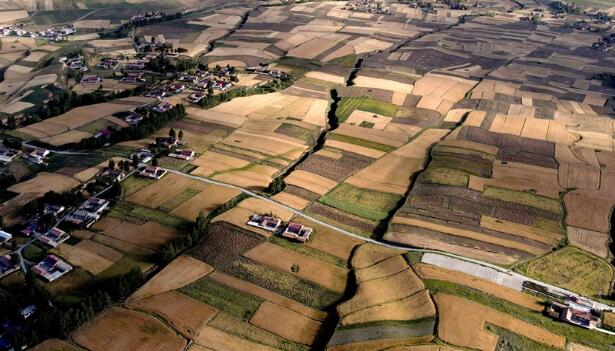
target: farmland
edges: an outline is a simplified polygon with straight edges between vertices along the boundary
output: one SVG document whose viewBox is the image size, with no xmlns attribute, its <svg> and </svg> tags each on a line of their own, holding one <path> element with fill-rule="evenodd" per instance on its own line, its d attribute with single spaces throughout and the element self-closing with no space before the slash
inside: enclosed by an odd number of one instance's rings
<svg viewBox="0 0 615 351">
<path fill-rule="evenodd" d="M 559 3 L 500 0 L 474 2 L 308 1 L 102 2 L 16 2 L 0 5 L 0 17 L 14 23 L 0 40 L 0 157 L 8 162 L 0 167 L 0 225 L 14 237 L 0 247 L 0 267 L 16 268 L 0 281 L 0 341 L 38 350 L 273 350 L 296 351 L 406 350 L 413 351 L 495 350 L 591 351 L 612 349 L 615 338 L 603 329 L 613 329 L 613 209 L 615 205 L 615 99 L 612 19 L 590 7 L 574 9 Z M 65 261 L 71 270 L 51 282 L 39 278 L 57 260 Z M 110 201 L 93 214 L 78 206 L 93 195 Z M 49 245 L 53 226 L 65 232 L 62 243 Z M 18 317 L 29 304 L 39 309 L 30 317 Z M 56 31 L 67 31 L 63 38 L 47 37 Z"/>
</svg>

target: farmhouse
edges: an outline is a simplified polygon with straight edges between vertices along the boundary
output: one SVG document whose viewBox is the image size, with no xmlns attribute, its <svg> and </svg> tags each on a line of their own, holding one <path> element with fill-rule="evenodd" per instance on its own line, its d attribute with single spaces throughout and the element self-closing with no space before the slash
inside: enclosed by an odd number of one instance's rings
<svg viewBox="0 0 615 351">
<path fill-rule="evenodd" d="M 105 184 L 109 185 L 114 182 L 118 181 L 118 182 L 125 178 L 126 177 L 126 173 L 122 170 L 118 168 L 108 168 L 108 167 L 103 170 L 102 169 L 99 175 L 98 174 L 97 180 Z"/>
<path fill-rule="evenodd" d="M 159 113 L 163 113 L 171 109 L 172 107 L 172 105 L 170 103 L 166 102 L 161 102 L 161 103 L 151 108 L 154 111 Z"/>
<path fill-rule="evenodd" d="M 143 116 L 136 112 L 131 112 L 129 115 L 124 118 L 124 120 L 128 123 L 132 125 L 136 125 L 141 122 L 144 118 Z"/>
<path fill-rule="evenodd" d="M 146 96 L 155 98 L 160 99 L 166 96 L 167 95 L 165 91 L 162 89 L 155 89 L 146 94 Z"/>
<path fill-rule="evenodd" d="M 308 241 L 313 230 L 312 228 L 306 227 L 298 223 L 290 222 L 282 234 L 282 236 L 287 238 L 301 242 L 305 242 Z"/>
<path fill-rule="evenodd" d="M 141 176 L 149 178 L 158 180 L 162 178 L 167 172 L 166 170 L 159 167 L 153 166 L 145 165 L 140 168 L 139 168 L 137 173 Z"/>
<path fill-rule="evenodd" d="M 100 76 L 96 75 L 97 76 L 91 76 L 85 77 L 81 79 L 80 83 L 85 84 L 95 84 L 100 83 L 104 80 Z"/>
<path fill-rule="evenodd" d="M 567 301 L 566 303 L 553 302 L 549 307 L 547 312 L 549 316 L 581 327 L 591 329 L 596 328 L 600 321 L 599 318 L 592 315 L 590 307 Z"/>
<path fill-rule="evenodd" d="M 54 255 L 49 255 L 42 261 L 38 264 L 32 268 L 33 273 L 37 274 L 45 279 L 49 282 L 54 281 L 71 271 L 73 267 Z"/>
<path fill-rule="evenodd" d="M 89 227 L 100 218 L 100 215 L 95 214 L 85 211 L 87 210 L 78 209 L 69 215 L 65 220 L 66 221 L 77 226 L 82 227 L 88 228 Z"/>
<path fill-rule="evenodd" d="M 10 233 L 0 230 L 0 245 L 4 244 L 10 241 L 14 237 Z"/>
<path fill-rule="evenodd" d="M 14 256 L 8 255 L 0 256 L 0 278 L 9 274 L 10 274 L 18 269 L 18 263 Z"/>
<path fill-rule="evenodd" d="M 51 229 L 46 233 L 38 237 L 38 240 L 47 245 L 53 248 L 57 247 L 59 245 L 70 238 L 70 235 L 63 231 L 55 227 Z"/>
<path fill-rule="evenodd" d="M 216 81 L 215 85 L 214 83 L 214 88 L 219 90 L 221 91 L 225 91 L 232 87 L 232 83 L 230 82 L 220 81 Z"/>
<path fill-rule="evenodd" d="M 112 70 L 116 69 L 119 64 L 119 60 L 117 59 L 110 58 L 106 58 L 96 65 L 97 68 L 108 70 Z"/>
<path fill-rule="evenodd" d="M 160 137 L 156 139 L 156 143 L 159 145 L 161 145 L 167 148 L 170 148 L 177 145 L 179 141 L 177 140 L 179 139 L 175 138 L 168 136 L 170 137 Z"/>
<path fill-rule="evenodd" d="M 104 199 L 93 197 L 85 201 L 81 208 L 86 211 L 90 213 L 99 215 L 100 214 L 106 209 L 107 209 L 109 205 L 109 201 Z"/>
<path fill-rule="evenodd" d="M 194 159 L 195 153 L 194 151 L 186 149 L 182 150 L 176 150 L 168 155 L 170 157 L 186 160 L 190 160 Z"/>
<path fill-rule="evenodd" d="M 197 104 L 204 98 L 206 97 L 206 94 L 201 92 L 197 92 L 188 96 L 187 99 L 189 102 Z"/>
<path fill-rule="evenodd" d="M 120 79 L 120 81 L 128 83 L 137 83 L 146 81 L 143 78 L 143 73 L 129 72 L 131 73 L 126 73 L 126 75 Z"/>
<path fill-rule="evenodd" d="M 139 150 L 130 157 L 132 157 L 136 156 L 138 161 L 141 163 L 146 163 L 148 162 L 153 158 L 154 154 L 150 151 L 146 149 L 141 149 Z"/>
<path fill-rule="evenodd" d="M 282 221 L 280 219 L 256 214 L 253 214 L 247 224 L 251 226 L 257 227 L 269 231 L 274 231 L 278 229 L 282 225 Z"/>
<path fill-rule="evenodd" d="M 172 84 L 167 87 L 167 91 L 172 93 L 174 94 L 178 94 L 180 93 L 186 88 L 185 85 L 181 84 Z"/>
<path fill-rule="evenodd" d="M 0 162 L 7 163 L 11 162 L 11 161 L 23 153 L 21 151 L 7 148 L 0 148 Z"/>
<path fill-rule="evenodd" d="M 61 205 L 50 204 L 46 204 L 44 210 L 44 214 L 51 214 L 56 217 L 62 213 L 65 209 L 65 207 Z"/>
<path fill-rule="evenodd" d="M 141 60 L 137 60 L 139 61 L 134 61 L 126 63 L 124 66 L 125 69 L 130 70 L 144 70 L 147 63 L 147 61 Z"/>
</svg>

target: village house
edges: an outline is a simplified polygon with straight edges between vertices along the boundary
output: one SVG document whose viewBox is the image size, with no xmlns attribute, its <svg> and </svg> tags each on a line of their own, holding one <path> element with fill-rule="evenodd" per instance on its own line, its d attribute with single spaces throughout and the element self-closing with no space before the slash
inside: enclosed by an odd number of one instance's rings
<svg viewBox="0 0 615 351">
<path fill-rule="evenodd" d="M 29 305 L 19 311 L 20 316 L 24 319 L 24 320 L 29 318 L 34 315 L 37 311 L 37 309 L 36 305 L 32 304 Z"/>
<path fill-rule="evenodd" d="M 13 237 L 10 233 L 0 230 L 0 245 L 2 245 L 8 242 L 13 239 Z"/>
<path fill-rule="evenodd" d="M 570 301 L 566 301 L 565 303 L 554 302 L 548 307 L 547 314 L 553 318 L 557 319 L 588 329 L 593 329 L 597 327 L 600 322 L 600 319 L 591 313 L 591 307 Z"/>
<path fill-rule="evenodd" d="M 21 151 L 8 148 L 0 147 L 0 162 L 4 163 L 8 163 L 10 162 L 22 154 L 22 152 Z"/>
<path fill-rule="evenodd" d="M 199 78 L 198 76 L 194 75 L 182 75 L 179 79 L 180 81 L 185 82 L 194 83 L 198 82 Z"/>
<path fill-rule="evenodd" d="M 128 123 L 132 125 L 138 125 L 144 118 L 143 116 L 136 112 L 131 112 L 128 116 L 124 117 L 124 120 Z"/>
<path fill-rule="evenodd" d="M 80 83 L 85 84 L 95 84 L 102 83 L 103 81 L 102 77 L 95 75 L 96 76 L 91 76 L 83 77 L 80 82 Z"/>
<path fill-rule="evenodd" d="M 194 151 L 186 149 L 182 150 L 176 150 L 172 152 L 167 156 L 171 157 L 186 160 L 190 160 L 194 159 L 195 153 Z"/>
<path fill-rule="evenodd" d="M 162 102 L 150 108 L 155 112 L 159 113 L 163 113 L 169 110 L 173 107 L 170 103 L 166 102 Z"/>
<path fill-rule="evenodd" d="M 185 85 L 181 84 L 172 84 L 167 87 L 167 91 L 172 93 L 174 94 L 178 94 L 180 93 L 186 88 Z"/>
<path fill-rule="evenodd" d="M 221 91 L 225 91 L 232 87 L 232 83 L 231 82 L 221 81 L 216 81 L 213 87 Z"/>
<path fill-rule="evenodd" d="M 96 66 L 96 67 L 101 69 L 108 70 L 115 70 L 119 64 L 119 60 L 118 59 L 110 58 L 106 58 L 99 62 Z"/>
<path fill-rule="evenodd" d="M 146 94 L 146 96 L 158 99 L 161 99 L 167 95 L 165 91 L 162 89 L 155 89 Z"/>
<path fill-rule="evenodd" d="M 40 148 L 36 148 L 23 158 L 29 161 L 36 164 L 45 164 L 45 159 L 50 153 L 50 151 L 46 149 Z"/>
<path fill-rule="evenodd" d="M 143 177 L 149 178 L 157 180 L 161 179 L 167 172 L 166 170 L 159 167 L 147 165 L 143 165 L 138 168 L 137 174 Z"/>
<path fill-rule="evenodd" d="M 62 260 L 58 257 L 54 255 L 49 255 L 42 261 L 38 264 L 32 268 L 32 272 L 42 277 L 48 281 L 48 282 L 52 282 L 56 280 L 71 271 L 73 267 Z"/>
<path fill-rule="evenodd" d="M 280 219 L 269 216 L 266 216 L 257 214 L 253 214 L 250 218 L 246 225 L 257 227 L 269 231 L 275 231 L 281 226 L 282 222 Z"/>
<path fill-rule="evenodd" d="M 201 100 L 207 96 L 207 94 L 202 92 L 197 92 L 190 95 L 186 98 L 189 102 L 196 104 L 198 104 Z"/>
<path fill-rule="evenodd" d="M 80 209 L 82 209 L 90 213 L 94 214 L 99 215 L 107 209 L 110 203 L 108 200 L 100 198 L 92 197 L 85 201 L 80 207 Z"/>
<path fill-rule="evenodd" d="M 122 180 L 126 177 L 126 173 L 122 169 L 116 168 L 111 169 L 107 167 L 105 169 L 101 170 L 97 176 L 97 181 L 98 181 L 106 185 L 110 185 L 115 182 L 118 182 Z"/>
<path fill-rule="evenodd" d="M 59 245 L 70 238 L 70 235 L 58 228 L 54 227 L 44 234 L 36 238 L 41 242 L 53 248 L 57 247 Z"/>
<path fill-rule="evenodd" d="M 39 227 L 38 223 L 38 219 L 36 216 L 31 218 L 23 224 L 23 228 L 20 232 L 23 236 L 28 237 L 32 236 L 33 235 L 38 231 Z"/>
<path fill-rule="evenodd" d="M 142 60 L 138 60 L 136 61 L 132 61 L 124 64 L 124 68 L 127 70 L 144 70 L 146 66 L 147 62 L 147 61 Z"/>
<path fill-rule="evenodd" d="M 42 213 L 47 214 L 51 214 L 56 217 L 58 217 L 65 209 L 65 207 L 61 205 L 49 204 L 45 204 L 44 212 Z"/>
<path fill-rule="evenodd" d="M 125 74 L 125 76 L 120 79 L 120 81 L 128 83 L 136 83 L 145 82 L 145 80 L 143 77 L 143 73 L 137 72 L 130 72 Z"/>
<path fill-rule="evenodd" d="M 306 227 L 299 223 L 290 222 L 282 234 L 283 237 L 301 242 L 305 242 L 309 240 L 310 237 L 313 230 L 312 228 Z"/>
<path fill-rule="evenodd" d="M 76 226 L 87 228 L 91 226 L 95 222 L 100 219 L 100 215 L 94 214 L 82 209 L 77 209 L 66 218 L 65 221 L 72 224 Z"/>
<path fill-rule="evenodd" d="M 146 163 L 150 161 L 153 158 L 154 154 L 150 151 L 147 149 L 140 149 L 135 153 L 133 155 L 137 156 L 137 159 L 139 163 Z"/>
<path fill-rule="evenodd" d="M 1 278 L 14 272 L 18 269 L 19 266 L 18 261 L 15 256 L 14 256 L 7 254 L 8 255 L 0 256 L 0 278 Z"/>
</svg>

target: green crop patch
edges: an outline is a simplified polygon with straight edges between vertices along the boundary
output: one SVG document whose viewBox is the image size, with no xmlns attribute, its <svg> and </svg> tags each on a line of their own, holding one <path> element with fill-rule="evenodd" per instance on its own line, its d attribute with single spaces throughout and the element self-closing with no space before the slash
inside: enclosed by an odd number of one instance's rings
<svg viewBox="0 0 615 351">
<path fill-rule="evenodd" d="M 342 183 L 327 194 L 319 199 L 320 202 L 348 213 L 375 221 L 379 221 L 387 217 L 390 211 L 393 210 L 402 197 L 398 194 L 394 194 L 356 187 L 345 183 Z"/>
<path fill-rule="evenodd" d="M 262 302 L 260 298 L 217 282 L 207 277 L 205 277 L 177 290 L 183 294 L 191 297 L 215 308 L 237 318 L 245 321 L 249 320 L 256 311 Z"/>
<path fill-rule="evenodd" d="M 508 189 L 491 186 L 485 186 L 483 194 L 486 197 L 533 207 L 556 213 L 561 213 L 561 206 L 559 200 L 527 192 Z"/>
</svg>

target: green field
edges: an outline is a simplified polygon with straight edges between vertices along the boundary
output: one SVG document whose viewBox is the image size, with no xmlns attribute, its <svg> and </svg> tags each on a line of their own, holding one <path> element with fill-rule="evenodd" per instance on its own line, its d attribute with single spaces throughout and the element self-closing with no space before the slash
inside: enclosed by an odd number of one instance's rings
<svg viewBox="0 0 615 351">
<path fill-rule="evenodd" d="M 561 349 L 540 343 L 521 335 L 512 332 L 508 330 L 486 322 L 485 328 L 486 330 L 498 335 L 499 337 L 496 348 L 496 350 L 519 351 L 529 350 L 536 351 L 552 351 L 561 350 Z"/>
<path fill-rule="evenodd" d="M 121 183 L 123 191 L 123 196 L 128 197 L 149 185 L 154 184 L 155 180 L 149 178 L 141 177 L 134 175 L 127 178 Z"/>
<path fill-rule="evenodd" d="M 528 276 L 544 282 L 559 286 L 584 295 L 594 297 L 600 297 L 609 293 L 611 282 L 613 278 L 613 268 L 609 263 L 596 256 L 575 247 L 568 246 L 554 252 L 519 265 L 517 269 Z"/>
<path fill-rule="evenodd" d="M 379 143 L 358 138 L 339 134 L 333 133 L 329 133 L 326 138 L 329 139 L 347 143 L 360 146 L 369 148 L 385 152 L 390 152 L 396 149 L 394 147 Z"/>
<path fill-rule="evenodd" d="M 512 190 L 508 189 L 491 186 L 484 186 L 483 196 L 486 197 L 533 207 L 556 213 L 561 213 L 561 206 L 559 200 L 523 191 Z"/>
<path fill-rule="evenodd" d="M 469 180 L 470 175 L 462 171 L 447 168 L 435 167 L 428 167 L 419 177 L 420 181 L 427 183 L 450 185 L 453 186 L 467 187 Z"/>
<path fill-rule="evenodd" d="M 321 261 L 327 263 L 340 267 L 345 268 L 347 267 L 346 261 L 338 257 L 325 252 L 305 245 L 301 243 L 294 242 L 284 238 L 274 235 L 272 235 L 269 239 L 270 242 L 276 245 L 292 250 Z"/>
<path fill-rule="evenodd" d="M 385 219 L 388 215 L 390 211 L 394 209 L 397 204 L 402 198 L 400 195 L 376 191 L 357 187 L 344 183 L 342 183 L 327 194 L 319 199 L 320 202 L 352 214 L 375 221 L 379 221 Z"/>
<path fill-rule="evenodd" d="M 253 295 L 240 291 L 217 282 L 207 277 L 205 277 L 179 289 L 178 291 L 184 294 L 209 305 L 215 308 L 239 319 L 248 321 L 262 303 L 261 299 Z"/>
<path fill-rule="evenodd" d="M 389 117 L 394 117 L 399 106 L 390 103 L 362 97 L 343 97 L 339 103 L 336 112 L 339 124 L 345 122 L 352 112 L 358 109 L 364 111 L 382 115 Z"/>
<path fill-rule="evenodd" d="M 159 210 L 152 209 L 127 202 L 119 201 L 113 208 L 109 214 L 109 216 L 136 223 L 143 223 L 146 221 L 150 221 L 157 222 L 163 225 L 174 228 L 181 231 L 190 231 L 193 225 L 189 222 Z"/>
<path fill-rule="evenodd" d="M 187 201 L 201 192 L 200 190 L 190 189 L 192 188 L 186 188 L 160 205 L 158 208 L 159 209 L 166 212 L 170 212 L 171 211 L 182 204 Z"/>
</svg>

